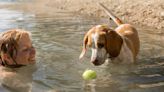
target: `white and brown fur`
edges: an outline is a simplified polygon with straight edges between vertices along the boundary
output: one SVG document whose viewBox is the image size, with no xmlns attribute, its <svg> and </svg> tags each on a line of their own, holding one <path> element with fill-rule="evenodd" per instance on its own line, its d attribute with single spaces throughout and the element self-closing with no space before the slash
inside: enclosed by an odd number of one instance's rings
<svg viewBox="0 0 164 92">
<path fill-rule="evenodd" d="M 104 63 L 107 58 L 110 58 L 113 63 L 134 63 L 136 59 L 136 57 L 139 51 L 140 43 L 137 30 L 131 25 L 122 23 L 122 21 L 118 18 L 113 15 L 104 5 L 100 4 L 113 21 L 119 26 L 113 30 L 108 27 L 109 26 L 99 25 L 95 26 L 90 29 L 86 34 L 83 41 L 83 49 L 79 58 L 81 59 L 84 55 L 87 49 L 87 47 L 88 45 L 91 49 L 92 48 L 91 62 L 95 65 L 100 65 Z"/>
</svg>

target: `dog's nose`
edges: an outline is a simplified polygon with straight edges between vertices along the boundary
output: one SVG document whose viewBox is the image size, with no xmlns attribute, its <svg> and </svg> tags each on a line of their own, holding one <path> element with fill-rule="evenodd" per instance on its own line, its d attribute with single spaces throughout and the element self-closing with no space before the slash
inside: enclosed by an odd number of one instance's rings
<svg viewBox="0 0 164 92">
<path fill-rule="evenodd" d="M 96 66 L 100 65 L 99 61 L 97 59 L 93 61 L 91 62 Z"/>
</svg>

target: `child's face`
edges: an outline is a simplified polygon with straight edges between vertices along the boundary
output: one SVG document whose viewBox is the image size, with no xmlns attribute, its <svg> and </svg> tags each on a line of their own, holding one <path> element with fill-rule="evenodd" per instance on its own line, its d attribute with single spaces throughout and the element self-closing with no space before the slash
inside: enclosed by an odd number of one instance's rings
<svg viewBox="0 0 164 92">
<path fill-rule="evenodd" d="M 31 40 L 29 36 L 30 35 L 25 35 L 27 34 L 24 35 L 20 38 L 18 42 L 18 46 L 16 58 L 15 61 L 16 59 L 17 64 L 27 65 L 30 64 L 34 64 L 35 62 L 35 56 L 36 52 L 34 46 L 33 48 Z"/>
</svg>

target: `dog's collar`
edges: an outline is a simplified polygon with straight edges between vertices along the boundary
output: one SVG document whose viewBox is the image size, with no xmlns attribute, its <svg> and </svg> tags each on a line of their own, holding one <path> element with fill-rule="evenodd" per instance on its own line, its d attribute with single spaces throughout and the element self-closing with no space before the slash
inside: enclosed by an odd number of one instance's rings
<svg viewBox="0 0 164 92">
<path fill-rule="evenodd" d="M 107 53 L 108 57 L 107 58 L 113 60 L 115 57 L 110 55 L 109 53 Z M 117 56 L 116 57 L 117 57 Z"/>
<path fill-rule="evenodd" d="M 109 56 L 108 58 L 112 60 L 116 57 Z"/>
</svg>

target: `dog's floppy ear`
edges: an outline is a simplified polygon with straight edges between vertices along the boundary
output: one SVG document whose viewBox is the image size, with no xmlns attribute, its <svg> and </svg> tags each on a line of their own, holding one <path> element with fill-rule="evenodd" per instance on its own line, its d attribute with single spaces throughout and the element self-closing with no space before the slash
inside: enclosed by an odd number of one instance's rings
<svg viewBox="0 0 164 92">
<path fill-rule="evenodd" d="M 110 30 L 107 34 L 107 50 L 110 55 L 110 56 L 115 57 L 117 57 L 119 54 L 123 43 L 123 39 L 122 38 L 116 31 L 112 30 Z"/>
<path fill-rule="evenodd" d="M 83 58 L 84 54 L 85 55 L 87 48 L 88 36 L 88 34 L 87 34 L 84 36 L 83 45 L 82 51 L 79 57 L 79 59 Z"/>
<path fill-rule="evenodd" d="M 93 32 L 94 32 L 95 28 L 96 27 L 92 27 L 86 34 L 84 37 L 83 44 L 83 48 L 81 53 L 79 57 L 79 59 L 83 58 L 83 57 L 85 54 L 87 50 L 87 45 L 90 46 L 91 46 L 92 42 L 92 41 L 91 37 L 90 37 Z"/>
</svg>

